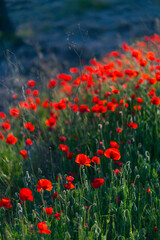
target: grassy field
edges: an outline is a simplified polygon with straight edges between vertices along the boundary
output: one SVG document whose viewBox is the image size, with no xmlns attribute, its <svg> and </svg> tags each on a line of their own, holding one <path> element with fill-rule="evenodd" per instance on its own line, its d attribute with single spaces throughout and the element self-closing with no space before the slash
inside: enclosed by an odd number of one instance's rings
<svg viewBox="0 0 160 240">
<path fill-rule="evenodd" d="M 68 74 L 60 73 L 53 79 L 44 79 L 43 83 L 30 79 L 23 88 L 21 95 L 14 94 L 12 104 L 7 111 L 0 113 L 0 213 L 0 239 L 6 240 L 11 239 L 30 240 L 44 239 L 67 240 L 71 239 L 90 240 L 98 239 L 107 240 L 160 240 L 160 111 L 160 55 L 160 37 L 156 34 L 135 42 L 132 46 L 122 43 L 122 50 L 109 53 L 100 61 L 92 59 L 88 65 L 81 68 L 70 68 Z"/>
</svg>

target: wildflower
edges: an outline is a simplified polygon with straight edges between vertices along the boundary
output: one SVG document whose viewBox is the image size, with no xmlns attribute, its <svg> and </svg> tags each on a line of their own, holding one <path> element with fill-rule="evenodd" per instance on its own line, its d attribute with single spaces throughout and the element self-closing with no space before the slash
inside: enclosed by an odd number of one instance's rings
<svg viewBox="0 0 160 240">
<path fill-rule="evenodd" d="M 157 232 L 159 230 L 156 226 L 153 230 L 155 232 Z"/>
<path fill-rule="evenodd" d="M 32 145 L 32 143 L 31 139 L 26 139 L 26 143 L 25 141 L 26 145 Z"/>
<path fill-rule="evenodd" d="M 49 81 L 48 88 L 51 89 L 56 87 L 57 85 L 57 80 L 53 79 L 50 79 Z"/>
<path fill-rule="evenodd" d="M 0 112 L 0 118 L 5 119 L 6 118 L 6 114 L 4 112 Z"/>
<path fill-rule="evenodd" d="M 45 208 L 44 207 L 43 212 L 46 212 L 47 215 L 52 215 L 53 211 L 53 208 L 51 207 L 47 207 L 49 208 Z"/>
<path fill-rule="evenodd" d="M 7 135 L 6 143 L 10 144 L 11 145 L 16 143 L 18 139 L 15 137 L 10 133 Z"/>
<path fill-rule="evenodd" d="M 44 190 L 51 191 L 53 187 L 51 181 L 50 181 L 46 179 L 40 179 L 37 184 L 37 191 L 39 192 L 43 189 Z"/>
<path fill-rule="evenodd" d="M 56 199 L 58 195 L 58 192 L 55 192 L 52 197 L 52 199 Z"/>
<path fill-rule="evenodd" d="M 119 160 L 121 157 L 119 150 L 114 148 L 111 148 L 107 149 L 104 153 L 105 157 L 110 158 L 112 158 L 114 160 Z"/>
<path fill-rule="evenodd" d="M 60 220 L 61 213 L 57 213 L 53 215 L 57 220 Z"/>
<path fill-rule="evenodd" d="M 160 105 L 160 98 L 156 97 L 152 97 L 151 100 L 151 104 L 156 105 Z"/>
<path fill-rule="evenodd" d="M 19 152 L 21 156 L 22 156 L 24 160 L 28 157 L 27 155 L 27 151 L 25 150 L 20 150 L 20 152 Z"/>
<path fill-rule="evenodd" d="M 74 177 L 73 176 L 70 176 L 66 177 L 66 179 L 69 183 L 70 182 L 74 181 Z"/>
<path fill-rule="evenodd" d="M 118 143 L 114 141 L 110 141 L 110 144 L 111 148 L 115 148 L 118 149 L 119 147 Z"/>
<path fill-rule="evenodd" d="M 149 187 L 147 190 L 147 193 L 150 193 L 151 189 Z"/>
<path fill-rule="evenodd" d="M 117 176 L 120 171 L 121 173 L 121 169 L 116 169 L 113 171 L 116 176 Z"/>
<path fill-rule="evenodd" d="M 70 75 L 69 75 L 62 73 L 63 74 L 59 74 L 58 73 L 57 78 L 65 81 L 71 81 L 72 80 L 72 76 Z"/>
<path fill-rule="evenodd" d="M 124 131 L 120 128 L 116 128 L 116 132 L 118 133 L 122 133 L 120 132 Z"/>
<path fill-rule="evenodd" d="M 46 228 L 48 228 L 48 227 L 45 222 L 41 222 L 37 224 L 37 225 L 39 229 L 39 233 L 42 233 L 49 234 L 52 232 Z"/>
<path fill-rule="evenodd" d="M 98 188 L 103 185 L 103 184 L 105 180 L 101 178 L 96 178 L 96 180 L 95 178 L 91 184 L 92 187 L 94 188 Z"/>
<path fill-rule="evenodd" d="M 52 127 L 56 125 L 56 119 L 53 117 L 52 117 L 47 120 L 45 122 L 48 127 Z"/>
<path fill-rule="evenodd" d="M 30 131 L 31 132 L 35 130 L 35 126 L 33 125 L 29 122 L 28 123 L 24 123 L 24 127 Z"/>
<path fill-rule="evenodd" d="M 3 134 L 0 132 L 0 140 L 3 140 L 4 138 Z"/>
<path fill-rule="evenodd" d="M 129 123 L 127 123 L 127 126 L 131 128 L 135 129 L 139 126 L 135 123 L 133 122 Z"/>
<path fill-rule="evenodd" d="M 67 183 L 62 186 L 68 190 L 73 189 L 75 189 L 75 186 L 70 182 Z"/>
<path fill-rule="evenodd" d="M 15 118 L 17 118 L 19 115 L 19 109 L 13 108 L 10 110 L 10 115 Z"/>
<path fill-rule="evenodd" d="M 67 145 L 60 144 L 59 147 L 59 149 L 63 151 L 64 152 L 68 153 L 69 151 L 69 149 Z"/>
<path fill-rule="evenodd" d="M 88 112 L 89 114 L 90 110 L 87 105 L 82 105 L 79 107 L 79 111 L 82 115 L 82 113 L 87 112 Z"/>
<path fill-rule="evenodd" d="M 68 152 L 67 155 L 67 159 L 72 159 L 73 157 L 73 153 L 72 152 Z"/>
<path fill-rule="evenodd" d="M 103 154 L 103 150 L 99 149 L 97 150 L 97 154 L 100 158 Z"/>
<path fill-rule="evenodd" d="M 95 156 L 94 156 L 91 161 L 95 163 L 100 164 L 100 161 L 99 157 Z"/>
<path fill-rule="evenodd" d="M 6 122 L 2 122 L 1 125 L 2 130 L 7 131 L 9 131 L 11 127 L 10 123 L 8 122 L 10 121 L 4 121 Z"/>
<path fill-rule="evenodd" d="M 75 162 L 79 163 L 79 165 L 83 165 L 90 166 L 91 161 L 89 157 L 84 154 L 78 154 L 75 160 Z"/>
<path fill-rule="evenodd" d="M 22 188 L 19 193 L 19 199 L 20 197 L 21 201 L 25 201 L 28 200 L 33 201 L 32 191 L 30 189 L 26 188 Z"/>
<path fill-rule="evenodd" d="M 28 82 L 28 86 L 32 88 L 35 86 L 36 82 L 33 80 L 29 80 Z"/>
<path fill-rule="evenodd" d="M 65 142 L 66 141 L 66 137 L 62 136 L 60 136 L 59 139 L 61 142 Z"/>
<path fill-rule="evenodd" d="M 12 199 L 6 198 L 2 198 L 2 200 L 0 200 L 0 207 L 5 207 L 3 208 L 8 209 L 12 207 L 11 200 Z"/>
</svg>

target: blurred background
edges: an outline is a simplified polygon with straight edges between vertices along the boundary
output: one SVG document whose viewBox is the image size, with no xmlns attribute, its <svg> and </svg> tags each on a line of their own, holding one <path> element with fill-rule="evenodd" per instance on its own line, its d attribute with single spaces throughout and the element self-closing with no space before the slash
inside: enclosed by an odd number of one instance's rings
<svg viewBox="0 0 160 240">
<path fill-rule="evenodd" d="M 0 0 L 0 80 L 2 81 L 5 76 L 13 75 L 18 77 L 21 74 L 33 78 L 38 78 L 38 71 L 42 70 L 53 76 L 55 71 L 67 72 L 69 67 L 79 66 L 80 62 L 84 65 L 90 59 L 94 57 L 98 58 L 102 57 L 106 53 L 113 50 L 117 50 L 122 42 L 131 43 L 134 39 L 160 32 L 160 0 L 70 0 Z"/>
</svg>

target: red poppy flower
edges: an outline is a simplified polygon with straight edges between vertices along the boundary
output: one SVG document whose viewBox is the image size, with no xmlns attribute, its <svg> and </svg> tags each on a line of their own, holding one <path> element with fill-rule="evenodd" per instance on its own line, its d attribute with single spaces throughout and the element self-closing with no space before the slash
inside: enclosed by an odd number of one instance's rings
<svg viewBox="0 0 160 240">
<path fill-rule="evenodd" d="M 97 150 L 97 154 L 100 158 L 103 154 L 103 150 L 99 149 Z"/>
<path fill-rule="evenodd" d="M 68 152 L 67 155 L 67 159 L 72 159 L 73 157 L 73 153 L 72 152 Z"/>
<path fill-rule="evenodd" d="M 79 165 L 83 165 L 90 166 L 91 161 L 89 157 L 84 154 L 81 154 L 77 155 L 77 156 L 75 160 L 75 162 L 79 163 Z"/>
<path fill-rule="evenodd" d="M 65 81 L 71 81 L 72 80 L 72 76 L 70 75 L 69 75 L 62 73 L 63 74 L 58 74 L 57 77 L 59 79 L 61 79 Z"/>
<path fill-rule="evenodd" d="M 69 149 L 67 145 L 60 144 L 59 147 L 59 149 L 63 151 L 64 152 L 68 153 L 69 151 Z"/>
<path fill-rule="evenodd" d="M 35 130 L 35 126 L 33 125 L 29 122 L 28 123 L 24 123 L 24 127 L 30 131 L 31 132 Z"/>
<path fill-rule="evenodd" d="M 152 97 L 151 100 L 151 104 L 156 105 L 160 105 L 160 98 L 156 97 Z"/>
<path fill-rule="evenodd" d="M 37 191 L 39 192 L 43 189 L 44 190 L 51 191 L 53 187 L 51 181 L 50 181 L 46 179 L 40 179 L 37 184 Z"/>
<path fill-rule="evenodd" d="M 91 161 L 95 163 L 100 164 L 100 161 L 99 157 L 95 156 L 94 156 Z"/>
<path fill-rule="evenodd" d="M 116 176 L 117 176 L 120 171 L 121 173 L 121 169 L 116 169 L 113 171 Z"/>
<path fill-rule="evenodd" d="M 32 191 L 30 189 L 26 188 L 23 188 L 20 190 L 19 197 L 21 200 L 21 201 L 25 201 L 28 200 L 33 201 Z"/>
<path fill-rule="evenodd" d="M 27 155 L 27 151 L 25 150 L 20 150 L 19 152 L 21 156 L 22 156 L 24 160 L 28 157 Z"/>
<path fill-rule="evenodd" d="M 37 225 L 39 229 L 39 233 L 49 234 L 52 232 L 46 228 L 48 228 L 48 227 L 45 222 L 41 222 L 37 224 Z"/>
<path fill-rule="evenodd" d="M 65 142 L 66 141 L 66 137 L 62 136 L 60 136 L 59 139 L 61 142 Z"/>
<path fill-rule="evenodd" d="M 46 212 L 47 215 L 52 215 L 53 211 L 53 208 L 51 207 L 47 207 L 49 208 L 45 208 L 44 207 L 43 212 Z"/>
<path fill-rule="evenodd" d="M 111 148 L 107 149 L 104 153 L 105 157 L 110 158 L 112 158 L 114 160 L 119 160 L 121 157 L 119 150 L 114 148 Z"/>
<path fill-rule="evenodd" d="M 74 177 L 72 176 L 67 176 L 66 179 L 69 183 L 70 182 L 74 181 Z"/>
<path fill-rule="evenodd" d="M 120 132 L 124 131 L 120 128 L 116 128 L 116 132 L 118 133 L 122 133 Z"/>
<path fill-rule="evenodd" d="M 45 122 L 48 127 L 52 127 L 56 125 L 56 119 L 53 117 L 52 117 L 47 120 L 45 121 L 47 122 Z"/>
<path fill-rule="evenodd" d="M 19 109 L 13 108 L 10 110 L 10 115 L 15 118 L 19 116 Z"/>
<path fill-rule="evenodd" d="M 136 123 L 132 122 L 131 123 L 127 123 L 127 126 L 134 129 L 137 129 L 138 125 Z"/>
<path fill-rule="evenodd" d="M 75 186 L 70 182 L 67 183 L 62 186 L 68 190 L 73 189 L 75 189 Z"/>
<path fill-rule="evenodd" d="M 16 143 L 18 139 L 15 137 L 10 133 L 7 135 L 6 143 L 10 144 L 11 145 Z"/>
<path fill-rule="evenodd" d="M 0 140 L 3 140 L 4 138 L 3 134 L 0 132 Z"/>
<path fill-rule="evenodd" d="M 118 143 L 114 141 L 110 141 L 110 144 L 111 148 L 115 148 L 118 149 L 119 147 Z"/>
<path fill-rule="evenodd" d="M 90 110 L 87 105 L 82 105 L 79 107 L 79 111 L 82 115 L 82 113 L 87 112 L 88 112 L 89 114 Z"/>
<path fill-rule="evenodd" d="M 61 213 L 57 213 L 53 215 L 57 220 L 60 220 Z"/>
<path fill-rule="evenodd" d="M 29 80 L 28 82 L 28 86 L 32 88 L 35 86 L 36 82 L 33 80 Z"/>
<path fill-rule="evenodd" d="M 143 101 L 143 99 L 139 97 L 138 96 L 137 101 L 138 103 L 142 103 Z"/>
<path fill-rule="evenodd" d="M 6 122 L 2 122 L 1 125 L 2 130 L 7 131 L 9 131 L 11 127 L 10 123 L 6 120 Z"/>
<path fill-rule="evenodd" d="M 32 143 L 31 139 L 26 139 L 26 145 L 32 145 Z"/>
<path fill-rule="evenodd" d="M 96 180 L 95 178 L 91 184 L 92 187 L 94 188 L 98 188 L 103 185 L 103 184 L 105 180 L 100 178 L 96 178 Z"/>
<path fill-rule="evenodd" d="M 3 113 L 5 112 L 0 112 L 0 118 L 5 119 L 6 118 L 6 114 Z"/>
<path fill-rule="evenodd" d="M 55 192 L 52 197 L 52 199 L 57 199 L 58 193 L 59 192 Z"/>
<path fill-rule="evenodd" d="M 48 87 L 49 89 L 54 88 L 57 86 L 57 80 L 53 79 L 50 79 L 49 82 Z"/>
<path fill-rule="evenodd" d="M 11 200 L 12 199 L 6 198 L 2 198 L 2 200 L 0 200 L 0 207 L 5 207 L 3 208 L 8 209 L 12 207 Z"/>
</svg>

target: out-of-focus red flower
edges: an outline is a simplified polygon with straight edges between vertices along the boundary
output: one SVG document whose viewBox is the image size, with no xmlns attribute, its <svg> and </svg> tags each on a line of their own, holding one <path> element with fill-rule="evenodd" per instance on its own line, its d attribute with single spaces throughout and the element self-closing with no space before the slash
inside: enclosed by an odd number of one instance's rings
<svg viewBox="0 0 160 240">
<path fill-rule="evenodd" d="M 61 213 L 57 213 L 53 215 L 57 220 L 60 220 Z"/>
<path fill-rule="evenodd" d="M 62 186 L 68 190 L 73 189 L 75 189 L 75 186 L 70 182 L 67 183 Z"/>
<path fill-rule="evenodd" d="M 67 159 L 72 159 L 73 157 L 73 153 L 72 152 L 68 152 L 67 155 Z"/>
<path fill-rule="evenodd" d="M 75 162 L 79 163 L 79 165 L 83 165 L 90 166 L 91 161 L 89 157 L 84 154 L 78 154 L 75 160 Z"/>
<path fill-rule="evenodd" d="M 1 123 L 1 127 L 3 131 L 9 131 L 11 127 L 10 123 L 8 123 L 10 122 L 6 120 L 6 121 Z"/>
<path fill-rule="evenodd" d="M 86 105 L 82 105 L 79 107 L 79 111 L 82 115 L 82 113 L 87 112 L 89 113 L 90 111 L 89 107 Z"/>
<path fill-rule="evenodd" d="M 6 114 L 4 112 L 0 112 L 0 118 L 5 119 L 6 118 Z"/>
<path fill-rule="evenodd" d="M 25 141 L 26 145 L 32 145 L 32 143 L 31 139 L 26 139 L 26 143 Z"/>
<path fill-rule="evenodd" d="M 39 192 L 43 189 L 44 190 L 51 191 L 53 187 L 51 181 L 50 181 L 46 179 L 40 179 L 37 184 L 37 191 Z"/>
<path fill-rule="evenodd" d="M 100 158 L 96 156 L 94 156 L 91 161 L 95 163 L 100 164 Z"/>
<path fill-rule="evenodd" d="M 72 176 L 67 176 L 66 179 L 69 183 L 70 182 L 74 181 L 74 177 Z"/>
<path fill-rule="evenodd" d="M 61 142 L 65 142 L 66 141 L 66 137 L 62 136 L 60 136 L 59 139 Z"/>
<path fill-rule="evenodd" d="M 29 122 L 28 123 L 24 123 L 24 127 L 30 131 L 31 132 L 35 130 L 35 126 L 33 125 Z"/>
<path fill-rule="evenodd" d="M 27 152 L 26 150 L 20 150 L 19 152 L 21 156 L 22 156 L 24 160 L 28 157 Z"/>
<path fill-rule="evenodd" d="M 3 140 L 4 138 L 3 134 L 0 132 L 0 140 Z"/>
<path fill-rule="evenodd" d="M 116 128 L 116 132 L 118 133 L 122 133 L 120 132 L 124 131 L 120 128 Z"/>
<path fill-rule="evenodd" d="M 47 229 L 48 227 L 45 222 L 41 222 L 37 224 L 37 225 L 39 229 L 39 233 L 44 234 L 42 233 L 46 234 L 50 234 L 51 232 L 51 231 Z"/>
<path fill-rule="evenodd" d="M 149 187 L 147 190 L 147 193 L 150 193 L 151 189 Z"/>
<path fill-rule="evenodd" d="M 59 192 L 55 192 L 52 197 L 52 199 L 57 199 L 58 193 Z"/>
<path fill-rule="evenodd" d="M 103 150 L 102 149 L 98 149 L 97 152 L 97 154 L 100 158 L 103 154 Z"/>
<path fill-rule="evenodd" d="M 36 82 L 33 80 L 29 80 L 28 82 L 28 86 L 32 88 L 35 86 Z"/>
<path fill-rule="evenodd" d="M 52 215 L 53 211 L 53 208 L 51 207 L 47 207 L 49 208 L 45 208 L 44 207 L 43 212 L 46 212 L 47 215 Z"/>
<path fill-rule="evenodd" d="M 32 191 L 30 189 L 26 188 L 22 188 L 19 193 L 19 199 L 20 197 L 21 201 L 25 201 L 28 200 L 33 201 Z"/>
<path fill-rule="evenodd" d="M 19 109 L 13 108 L 10 110 L 10 115 L 15 118 L 17 118 L 19 115 Z"/>
<path fill-rule="evenodd" d="M 50 79 L 48 84 L 48 88 L 51 89 L 56 87 L 57 85 L 57 80 L 53 79 Z"/>
<path fill-rule="evenodd" d="M 69 149 L 67 145 L 61 144 L 59 145 L 59 149 L 63 151 L 64 152 L 68 153 L 69 151 Z"/>
<path fill-rule="evenodd" d="M 116 176 L 117 176 L 120 171 L 121 173 L 121 169 L 116 169 L 113 171 Z"/>
<path fill-rule="evenodd" d="M 6 142 L 7 143 L 11 145 L 16 143 L 18 139 L 15 137 L 10 133 L 7 135 Z"/>
<path fill-rule="evenodd" d="M 104 153 L 105 157 L 110 158 L 112 158 L 114 160 L 119 160 L 121 157 L 119 150 L 114 148 L 111 148 L 107 149 Z"/>
<path fill-rule="evenodd" d="M 12 199 L 6 198 L 2 198 L 2 200 L 0 200 L 0 207 L 5 207 L 3 208 L 8 209 L 12 207 L 11 200 Z"/>
<path fill-rule="evenodd" d="M 47 121 L 46 119 L 46 122 L 45 122 L 48 127 L 51 127 L 56 126 L 56 119 L 54 117 L 50 117 Z"/>
<path fill-rule="evenodd" d="M 92 187 L 94 188 L 98 188 L 103 185 L 103 184 L 105 180 L 101 178 L 96 178 L 96 180 L 95 178 L 91 184 Z"/>
<path fill-rule="evenodd" d="M 152 97 L 151 100 L 151 104 L 156 105 L 160 105 L 160 98 L 159 98 L 155 96 L 156 97 Z"/>
<path fill-rule="evenodd" d="M 115 148 L 118 149 L 119 147 L 118 143 L 114 141 L 110 141 L 110 144 L 111 148 Z"/>
<path fill-rule="evenodd" d="M 131 123 L 127 123 L 127 126 L 134 129 L 137 129 L 138 125 L 136 123 L 132 122 Z"/>
</svg>

